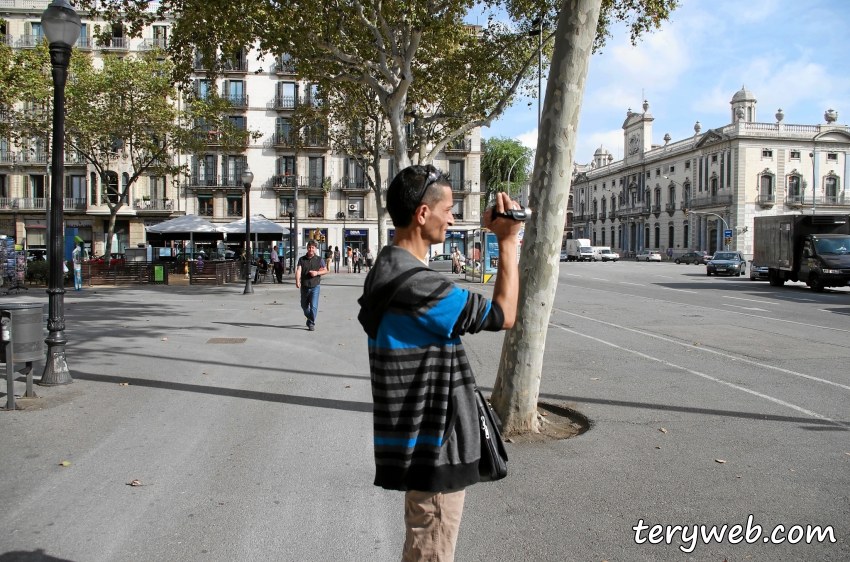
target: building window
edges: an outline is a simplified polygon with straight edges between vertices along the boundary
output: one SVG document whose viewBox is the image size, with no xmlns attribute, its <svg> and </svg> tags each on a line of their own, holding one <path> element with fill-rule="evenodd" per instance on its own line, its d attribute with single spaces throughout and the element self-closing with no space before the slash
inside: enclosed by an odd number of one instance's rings
<svg viewBox="0 0 850 562">
<path fill-rule="evenodd" d="M 213 217 L 213 200 L 212 196 L 208 195 L 199 195 L 197 198 L 198 212 L 198 216 L 204 216 Z"/>
<path fill-rule="evenodd" d="M 670 174 L 675 173 L 675 165 L 671 165 L 669 168 L 669 172 Z"/>
<path fill-rule="evenodd" d="M 795 151 L 791 150 L 789 154 L 789 158 L 792 160 L 800 160 L 801 156 L 801 155 L 800 151 Z"/>
<path fill-rule="evenodd" d="M 718 185 L 718 179 L 715 177 L 710 179 L 710 193 L 713 197 L 717 195 Z"/>
<path fill-rule="evenodd" d="M 601 245 L 604 246 L 606 245 L 606 231 L 603 227 L 603 229 L 601 229 Z"/>
<path fill-rule="evenodd" d="M 90 205 L 98 205 L 97 180 L 97 176 L 95 172 L 90 172 Z"/>
<path fill-rule="evenodd" d="M 833 204 L 837 202 L 838 188 L 838 178 L 833 176 L 827 176 L 824 180 L 824 192 L 827 199 L 826 204 Z"/>
<path fill-rule="evenodd" d="M 290 196 L 279 196 L 279 216 L 284 217 L 290 216 L 290 214 L 294 216 L 295 210 L 294 197 Z"/>
<path fill-rule="evenodd" d="M 656 177 L 660 177 L 661 175 L 661 168 L 657 168 L 656 171 Z"/>
<path fill-rule="evenodd" d="M 324 157 L 310 157 L 308 161 L 309 178 L 308 176 L 309 187 L 321 187 L 324 179 Z"/>
<path fill-rule="evenodd" d="M 769 200 L 773 195 L 773 176 L 765 174 L 761 176 L 760 183 L 760 195 L 763 200 Z"/>
<path fill-rule="evenodd" d="M 717 163 L 718 159 L 718 155 L 717 154 L 713 154 L 711 158 L 711 162 L 713 163 Z"/>
<path fill-rule="evenodd" d="M 313 218 L 324 218 L 324 197 L 320 197 L 310 196 L 308 199 L 308 217 Z"/>
<path fill-rule="evenodd" d="M 691 164 L 690 160 L 686 160 L 685 163 L 685 169 L 688 170 L 690 169 L 691 165 Z M 671 172 L 673 171 L 672 169 Z"/>
<path fill-rule="evenodd" d="M 240 195 L 227 195 L 227 217 L 243 217 L 243 197 Z"/>
<path fill-rule="evenodd" d="M 801 180 L 800 176 L 794 175 L 788 176 L 787 185 L 787 194 L 789 199 L 796 202 L 800 202 L 802 194 L 801 189 Z"/>
<path fill-rule="evenodd" d="M 838 154 L 836 153 L 827 153 L 827 161 L 833 161 L 837 162 L 838 160 Z"/>
<path fill-rule="evenodd" d="M 9 197 L 8 188 L 7 175 L 0 175 L 0 198 L 5 199 Z"/>
<path fill-rule="evenodd" d="M 670 205 L 672 209 L 675 209 L 676 197 L 676 189 L 675 185 L 673 185 L 669 187 L 668 194 L 668 204 Z"/>
<path fill-rule="evenodd" d="M 668 225 L 668 246 L 669 248 L 673 248 L 675 243 L 675 229 L 673 224 Z"/>
<path fill-rule="evenodd" d="M 153 200 L 162 200 L 166 199 L 165 189 L 166 185 L 164 176 L 149 176 L 149 198 Z"/>
<path fill-rule="evenodd" d="M 655 243 L 654 248 L 660 248 L 660 226 L 656 224 L 654 230 L 654 241 Z"/>
<path fill-rule="evenodd" d="M 772 158 L 773 156 L 773 151 L 769 149 L 763 149 L 762 152 L 762 157 L 765 158 Z"/>
<path fill-rule="evenodd" d="M 689 229 L 689 223 L 686 221 L 683 226 L 684 227 L 683 238 L 683 243 L 685 248 L 689 247 L 690 245 L 689 234 L 690 234 Z"/>
<path fill-rule="evenodd" d="M 646 172 L 646 178 L 649 179 L 651 178 L 651 172 L 647 171 L 649 172 Z"/>
</svg>

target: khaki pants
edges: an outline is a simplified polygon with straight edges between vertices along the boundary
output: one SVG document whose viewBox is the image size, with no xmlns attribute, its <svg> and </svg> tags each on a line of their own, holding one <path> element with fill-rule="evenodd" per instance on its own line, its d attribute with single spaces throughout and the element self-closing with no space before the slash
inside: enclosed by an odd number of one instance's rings
<svg viewBox="0 0 850 562">
<path fill-rule="evenodd" d="M 413 491 L 407 491 L 405 495 L 405 516 L 406 534 L 402 562 L 453 562 L 455 547 L 465 499 L 465 490 L 448 490 L 441 493 Z"/>
</svg>

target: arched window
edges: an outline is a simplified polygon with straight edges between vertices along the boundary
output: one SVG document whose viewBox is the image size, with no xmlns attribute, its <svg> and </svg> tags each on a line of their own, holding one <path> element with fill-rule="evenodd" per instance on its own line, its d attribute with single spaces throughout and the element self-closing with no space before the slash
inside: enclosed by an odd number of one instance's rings
<svg viewBox="0 0 850 562">
<path fill-rule="evenodd" d="M 606 218 L 607 214 L 607 199 L 602 198 L 601 203 L 601 218 Z"/>
<path fill-rule="evenodd" d="M 710 181 L 710 193 L 713 197 L 717 195 L 718 183 L 718 179 L 717 177 L 713 177 Z"/>
<path fill-rule="evenodd" d="M 676 201 L 676 189 L 675 185 L 671 185 L 668 189 L 668 204 L 670 209 L 675 209 Z"/>
<path fill-rule="evenodd" d="M 672 249 L 675 245 L 675 230 L 674 226 L 671 222 L 668 226 L 668 247 Z"/>
<path fill-rule="evenodd" d="M 656 187 L 655 192 L 655 203 L 654 201 L 655 206 L 660 207 L 661 203 L 661 189 Z"/>
<path fill-rule="evenodd" d="M 97 196 L 98 192 L 97 176 L 95 172 L 90 172 L 90 205 L 99 205 L 100 203 Z"/>
<path fill-rule="evenodd" d="M 683 231 L 684 229 L 683 238 L 683 244 L 685 248 L 690 248 L 690 235 L 689 224 L 686 220 L 683 225 Z"/>
<path fill-rule="evenodd" d="M 580 206 L 580 214 L 582 217 L 585 213 L 585 204 L 582 202 Z"/>
<path fill-rule="evenodd" d="M 602 246 L 606 245 L 606 232 L 605 228 L 602 228 L 601 231 L 601 244 Z"/>
<path fill-rule="evenodd" d="M 101 198 L 102 204 L 107 202 L 114 204 L 118 202 L 119 193 L 118 190 L 118 183 L 119 179 L 117 173 L 113 171 L 108 171 L 104 173 L 105 193 L 103 193 Z"/>
<path fill-rule="evenodd" d="M 650 248 L 650 227 L 646 225 L 644 236 L 644 248 Z"/>
<path fill-rule="evenodd" d="M 759 190 L 757 201 L 762 204 L 766 203 L 772 205 L 774 201 L 774 181 L 775 177 L 771 171 L 766 168 L 759 176 L 758 182 Z"/>
<path fill-rule="evenodd" d="M 835 175 L 830 175 L 824 178 L 824 186 L 825 204 L 833 204 L 837 203 L 838 193 L 838 179 Z"/>
<path fill-rule="evenodd" d="M 691 202 L 691 188 L 690 184 L 686 182 L 682 185 L 684 185 L 684 190 L 683 197 L 684 195 L 685 208 L 690 208 Z"/>
<path fill-rule="evenodd" d="M 598 201 L 596 200 L 594 200 L 592 210 L 593 208 L 593 218 L 597 218 L 598 214 Z"/>
<path fill-rule="evenodd" d="M 592 245 L 595 246 L 597 245 L 597 233 L 595 229 L 594 229 L 592 233 Z"/>
<path fill-rule="evenodd" d="M 654 248 L 660 248 L 661 244 L 660 243 L 660 235 L 661 229 L 660 231 L 660 226 L 656 223 L 654 230 Z"/>
<path fill-rule="evenodd" d="M 617 243 L 617 239 L 615 237 L 615 227 L 611 225 L 610 233 L 611 241 L 611 245 L 615 247 Z"/>
<path fill-rule="evenodd" d="M 789 175 L 787 179 L 787 200 L 791 203 L 802 203 L 802 185 L 801 176 L 797 175 Z"/>
<path fill-rule="evenodd" d="M 126 172 L 122 174 L 122 180 L 121 193 L 118 195 L 120 196 L 126 193 L 128 197 L 129 196 L 128 189 L 129 180 L 129 176 Z"/>
</svg>

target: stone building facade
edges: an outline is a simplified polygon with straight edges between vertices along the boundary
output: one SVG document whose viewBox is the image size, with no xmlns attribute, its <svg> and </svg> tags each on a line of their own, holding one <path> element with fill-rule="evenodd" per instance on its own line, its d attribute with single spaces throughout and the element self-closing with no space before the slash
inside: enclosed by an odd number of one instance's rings
<svg viewBox="0 0 850 562">
<path fill-rule="evenodd" d="M 250 210 L 288 227 L 298 214 L 297 246 L 315 238 L 322 247 L 351 245 L 378 251 L 377 210 L 374 196 L 353 160 L 332 150 L 323 135 L 314 135 L 296 152 L 287 141 L 288 120 L 299 103 L 311 103 L 313 87 L 297 76 L 287 56 L 266 55 L 257 61 L 257 52 L 241 53 L 214 83 L 206 81 L 202 65 L 198 65 L 195 84 L 214 89 L 231 101 L 230 118 L 248 129 L 262 132 L 262 137 L 238 153 L 223 153 L 212 139 L 204 153 L 173 155 L 178 162 L 186 165 L 187 173 L 178 178 L 159 176 L 154 172 L 133 185 L 126 205 L 118 212 L 117 233 L 118 250 L 146 242 L 145 227 L 187 213 L 201 216 L 221 225 L 243 217 L 245 193 L 239 179 L 246 163 L 254 174 Z M 0 138 L 0 234 L 14 237 L 31 250 L 46 247 L 46 209 L 50 182 L 46 150 L 29 151 Z M 455 226 L 443 249 L 456 245 L 465 252 L 466 232 L 479 226 L 481 138 L 479 128 L 448 146 L 433 162 L 438 168 L 451 173 L 455 202 Z M 104 182 L 92 172 L 84 161 L 66 153 L 66 190 L 65 199 L 66 235 L 81 236 L 94 254 L 102 254 L 109 217 Z M 39 20 L 48 0 L 1 0 L 0 5 L 0 42 L 14 49 L 32 48 L 44 39 Z M 97 61 L 107 52 L 125 56 L 166 45 L 170 31 L 168 22 L 151 25 L 140 38 L 128 38 L 121 26 L 114 26 L 112 40 L 104 44 L 93 39 L 94 22 L 83 13 L 83 35 L 76 45 L 78 52 L 91 55 Z M 382 159 L 383 189 L 395 172 L 391 153 Z M 119 162 L 113 182 L 120 183 L 130 170 L 121 168 Z M 387 231 L 393 232 L 388 216 Z M 295 183 L 299 188 L 296 202 Z"/>
<path fill-rule="evenodd" d="M 825 125 L 788 125 L 781 109 L 776 113 L 774 122 L 758 122 L 757 117 L 757 100 L 752 92 L 744 88 L 735 93 L 730 103 L 731 124 L 704 131 L 697 121 L 694 136 L 675 142 L 666 134 L 663 145 L 652 144 L 653 118 L 645 101 L 642 113 L 628 111 L 624 124 L 623 160 L 616 161 L 604 147 L 598 148 L 591 163 L 575 167 L 571 192 L 572 228 L 566 235 L 590 239 L 593 244 L 615 248 L 622 254 L 631 255 L 644 249 L 656 249 L 664 253 L 670 247 L 675 255 L 690 250 L 714 251 L 725 248 L 724 230 L 732 230 L 730 249 L 752 256 L 754 216 L 795 213 L 850 214 L 850 194 L 846 190 L 846 181 L 850 176 L 850 127 L 836 124 L 838 113 L 831 109 L 824 114 Z"/>
</svg>

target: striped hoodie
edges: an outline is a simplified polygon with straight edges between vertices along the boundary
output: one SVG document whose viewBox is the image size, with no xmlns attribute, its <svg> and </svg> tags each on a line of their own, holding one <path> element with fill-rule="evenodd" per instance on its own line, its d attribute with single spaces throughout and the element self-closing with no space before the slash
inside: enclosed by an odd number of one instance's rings
<svg viewBox="0 0 850 562">
<path fill-rule="evenodd" d="M 460 336 L 485 330 L 500 331 L 504 322 L 501 309 L 482 296 L 457 287 L 444 275 L 423 267 L 422 262 L 404 249 L 390 246 L 382 250 L 366 279 L 358 318 L 367 333 L 373 398 L 374 447 L 376 467 L 375 485 L 394 490 L 440 491 L 463 488 L 479 481 L 480 438 L 474 393 L 475 382 Z"/>
</svg>

